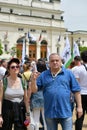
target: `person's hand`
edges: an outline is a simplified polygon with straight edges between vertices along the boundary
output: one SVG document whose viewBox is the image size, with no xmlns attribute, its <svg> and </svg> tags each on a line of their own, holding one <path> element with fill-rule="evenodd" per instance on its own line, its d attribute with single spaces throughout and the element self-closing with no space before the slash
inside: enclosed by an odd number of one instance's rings
<svg viewBox="0 0 87 130">
<path fill-rule="evenodd" d="M 27 127 L 30 123 L 30 122 L 27 118 L 24 122 L 24 125 Z"/>
<path fill-rule="evenodd" d="M 83 111 L 82 107 L 78 107 L 77 106 L 76 111 L 78 118 L 79 118 L 83 115 Z"/>
<path fill-rule="evenodd" d="M 36 80 L 40 74 L 40 72 L 33 72 L 31 78 L 31 80 Z"/>
<path fill-rule="evenodd" d="M 30 116 L 29 112 L 26 116 L 26 120 L 24 121 L 24 125 L 27 127 L 30 123 Z"/>
<path fill-rule="evenodd" d="M 3 121 L 2 116 L 0 116 L 0 127 L 2 127 Z"/>
</svg>

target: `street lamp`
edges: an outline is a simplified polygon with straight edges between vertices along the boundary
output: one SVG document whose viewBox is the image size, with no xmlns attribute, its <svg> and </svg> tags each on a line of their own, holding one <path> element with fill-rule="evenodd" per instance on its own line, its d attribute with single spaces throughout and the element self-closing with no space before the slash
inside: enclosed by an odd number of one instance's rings
<svg viewBox="0 0 87 130">
<path fill-rule="evenodd" d="M 73 55 L 73 32 L 71 30 L 71 55 Z"/>
</svg>

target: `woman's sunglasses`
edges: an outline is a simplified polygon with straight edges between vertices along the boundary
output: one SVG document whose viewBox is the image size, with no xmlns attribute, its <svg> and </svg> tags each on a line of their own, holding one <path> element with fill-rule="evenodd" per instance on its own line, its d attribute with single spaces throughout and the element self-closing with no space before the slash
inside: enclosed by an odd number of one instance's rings
<svg viewBox="0 0 87 130">
<path fill-rule="evenodd" d="M 20 67 L 18 66 L 12 66 L 9 68 L 14 69 L 16 68 L 17 69 Z"/>
</svg>

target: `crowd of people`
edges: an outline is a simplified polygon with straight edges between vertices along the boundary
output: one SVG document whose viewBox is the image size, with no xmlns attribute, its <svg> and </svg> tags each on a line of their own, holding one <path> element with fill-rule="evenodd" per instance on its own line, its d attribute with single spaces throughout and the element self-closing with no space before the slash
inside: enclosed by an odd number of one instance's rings
<svg viewBox="0 0 87 130">
<path fill-rule="evenodd" d="M 41 58 L 36 61 L 31 61 L 28 57 L 22 65 L 18 58 L 13 58 L 8 61 L 4 60 L 0 60 L 0 130 L 12 130 L 13 125 L 14 126 L 14 130 L 27 130 L 27 126 L 31 121 L 30 117 L 32 112 L 32 116 L 34 121 L 34 126 L 35 124 L 34 130 L 39 130 L 40 128 L 39 127 L 41 123 L 42 127 L 42 130 L 58 130 L 58 124 L 61 124 L 62 130 L 72 130 L 73 128 L 73 121 L 72 119 L 74 106 L 76 110 L 76 115 L 75 130 L 82 130 L 83 123 L 85 115 L 87 111 L 87 57 L 87 51 L 83 51 L 80 58 L 80 56 L 75 56 L 74 59 L 69 68 L 65 68 L 59 55 L 55 53 L 50 54 L 48 65 L 45 60 Z"/>
</svg>

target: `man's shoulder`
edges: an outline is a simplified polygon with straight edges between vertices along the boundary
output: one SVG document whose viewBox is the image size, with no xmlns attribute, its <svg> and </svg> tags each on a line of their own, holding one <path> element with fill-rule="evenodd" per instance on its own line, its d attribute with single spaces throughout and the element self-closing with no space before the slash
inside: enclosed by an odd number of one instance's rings
<svg viewBox="0 0 87 130">
<path fill-rule="evenodd" d="M 79 71 L 80 71 L 85 68 L 84 67 L 83 65 L 79 65 L 81 66 L 76 66 L 72 68 L 72 70 Z"/>
<path fill-rule="evenodd" d="M 6 68 L 2 67 L 0 67 L 0 73 L 5 73 L 6 72 Z"/>
<path fill-rule="evenodd" d="M 72 76 L 73 74 L 71 70 L 71 69 L 63 67 L 62 69 L 63 73 L 67 76 L 68 74 L 68 76 Z"/>
<path fill-rule="evenodd" d="M 68 72 L 66 73 L 71 72 L 69 68 L 64 68 L 66 67 L 62 66 L 62 72 Z"/>
<path fill-rule="evenodd" d="M 0 66 L 0 70 L 6 70 L 6 68 L 2 66 Z"/>
<path fill-rule="evenodd" d="M 85 72 L 86 71 L 84 66 L 82 65 L 78 66 L 77 66 L 72 69 L 73 74 L 75 75 L 79 75 Z"/>
<path fill-rule="evenodd" d="M 70 70 L 74 71 L 80 68 L 78 67 L 80 66 L 76 66 L 74 67 Z"/>
</svg>

